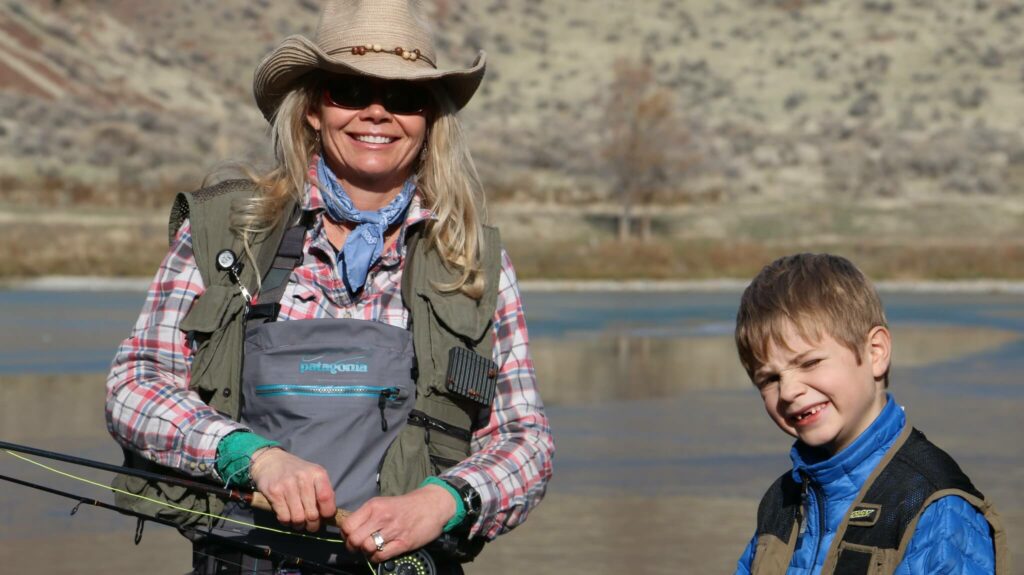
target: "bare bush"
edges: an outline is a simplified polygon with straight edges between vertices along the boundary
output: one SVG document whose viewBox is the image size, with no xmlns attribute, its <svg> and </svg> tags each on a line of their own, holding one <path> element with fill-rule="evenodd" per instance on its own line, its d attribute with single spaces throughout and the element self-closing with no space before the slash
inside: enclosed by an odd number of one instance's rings
<svg viewBox="0 0 1024 575">
<path fill-rule="evenodd" d="M 658 84 L 650 62 L 638 63 L 620 59 L 615 65 L 613 78 L 609 86 L 606 119 L 607 142 L 603 151 L 622 209 L 619 227 L 619 237 L 622 242 L 629 238 L 633 212 L 635 205 L 648 206 L 665 193 L 689 166 L 687 160 L 679 158 L 676 152 L 685 148 L 689 137 L 687 132 L 674 116 L 674 95 L 670 90 Z M 650 234 L 649 210 L 645 210 L 642 218 L 641 237 L 645 240 Z"/>
</svg>

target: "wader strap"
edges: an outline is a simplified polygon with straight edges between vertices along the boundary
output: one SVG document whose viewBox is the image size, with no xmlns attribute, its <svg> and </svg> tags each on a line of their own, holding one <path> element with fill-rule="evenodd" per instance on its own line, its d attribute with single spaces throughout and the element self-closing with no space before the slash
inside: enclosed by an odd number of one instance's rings
<svg viewBox="0 0 1024 575">
<path fill-rule="evenodd" d="M 804 488 L 793 479 L 790 472 L 786 472 L 776 480 L 766 493 L 759 505 L 757 516 L 757 536 L 754 560 L 751 566 L 751 574 L 756 575 L 785 575 L 791 560 L 799 534 L 802 517 L 802 497 Z"/>
<path fill-rule="evenodd" d="M 406 234 L 406 258 L 404 264 L 402 280 L 401 291 L 403 298 L 412 297 L 415 292 L 415 287 L 413 284 L 413 266 L 414 264 L 412 256 L 416 249 L 422 233 L 424 224 L 420 223 L 409 228 Z M 409 307 L 408 301 L 405 306 Z"/>
<path fill-rule="evenodd" d="M 313 218 L 307 214 L 298 218 L 298 223 L 286 230 L 278 247 L 273 260 L 262 281 L 259 303 L 251 305 L 246 315 L 247 322 L 261 323 L 276 321 L 280 310 L 280 301 L 287 287 L 291 273 L 301 264 L 303 257 L 303 249 L 306 231 L 311 227 Z M 296 213 L 301 210 L 297 205 L 288 221 L 296 221 Z"/>
</svg>

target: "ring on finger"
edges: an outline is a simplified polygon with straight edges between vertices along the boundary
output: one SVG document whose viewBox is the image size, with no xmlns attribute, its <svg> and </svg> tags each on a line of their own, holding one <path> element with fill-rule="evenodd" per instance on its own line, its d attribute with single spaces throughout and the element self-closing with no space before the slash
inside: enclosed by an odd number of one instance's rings
<svg viewBox="0 0 1024 575">
<path fill-rule="evenodd" d="M 379 530 L 372 532 L 371 536 L 378 552 L 383 552 L 385 544 L 385 540 Z"/>
</svg>

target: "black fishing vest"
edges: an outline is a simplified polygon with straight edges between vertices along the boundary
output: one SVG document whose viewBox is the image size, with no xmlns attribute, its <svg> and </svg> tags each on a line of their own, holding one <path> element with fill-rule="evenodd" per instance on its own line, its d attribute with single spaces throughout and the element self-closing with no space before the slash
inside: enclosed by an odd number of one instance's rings
<svg viewBox="0 0 1024 575">
<path fill-rule="evenodd" d="M 868 478 L 837 530 L 821 570 L 821 575 L 880 575 L 893 573 L 902 560 L 924 509 L 935 500 L 950 495 L 962 497 L 982 513 L 991 526 L 996 554 L 996 574 L 1001 575 L 1009 573 L 1006 537 L 1000 519 L 990 504 L 949 455 L 926 439 L 924 434 L 907 426 Z M 763 498 L 758 509 L 756 549 L 751 570 L 752 575 L 785 574 L 790 564 L 801 527 L 803 486 L 787 472 L 772 485 Z"/>
</svg>

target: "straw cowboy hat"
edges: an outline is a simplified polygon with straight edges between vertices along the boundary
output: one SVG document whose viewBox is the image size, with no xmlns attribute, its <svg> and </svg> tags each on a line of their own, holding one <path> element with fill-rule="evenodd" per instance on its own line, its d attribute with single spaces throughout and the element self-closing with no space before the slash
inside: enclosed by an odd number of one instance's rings
<svg viewBox="0 0 1024 575">
<path fill-rule="evenodd" d="M 481 50 L 471 67 L 463 69 L 443 70 L 438 68 L 434 45 L 418 0 L 328 0 L 321 14 L 314 41 L 299 35 L 290 36 L 272 51 L 255 69 L 253 90 L 257 104 L 266 119 L 271 120 L 282 99 L 300 77 L 311 71 L 319 69 L 334 73 L 363 75 L 383 79 L 440 81 L 457 108 L 461 109 L 470 99 L 481 82 L 485 69 L 485 53 Z"/>
</svg>

